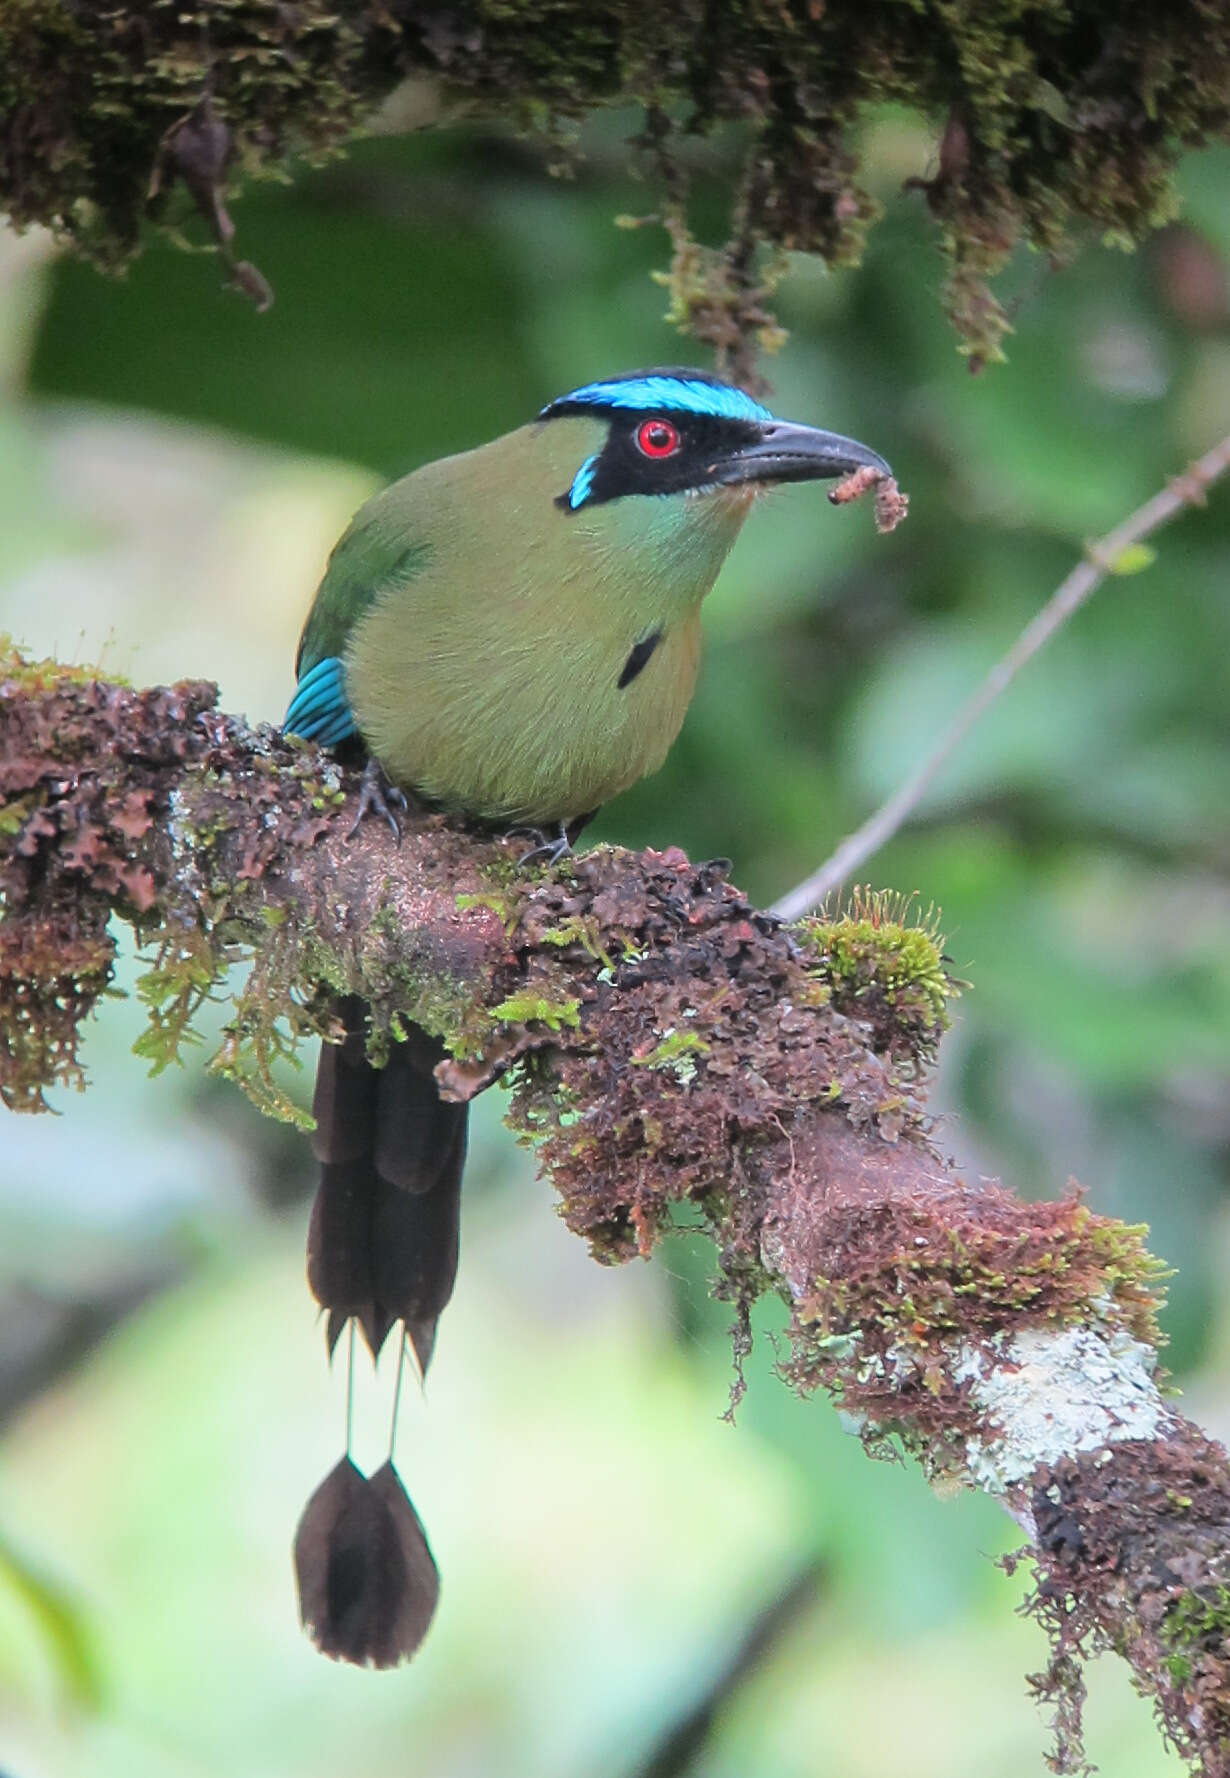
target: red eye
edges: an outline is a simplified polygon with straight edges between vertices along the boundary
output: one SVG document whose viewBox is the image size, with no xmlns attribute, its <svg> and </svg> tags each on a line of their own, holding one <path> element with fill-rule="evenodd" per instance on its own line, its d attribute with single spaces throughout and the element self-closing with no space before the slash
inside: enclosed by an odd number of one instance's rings
<svg viewBox="0 0 1230 1778">
<path fill-rule="evenodd" d="M 653 460 L 669 457 L 679 450 L 681 441 L 679 432 L 673 424 L 661 418 L 653 418 L 643 422 L 636 430 L 635 441 L 641 453 Z"/>
</svg>

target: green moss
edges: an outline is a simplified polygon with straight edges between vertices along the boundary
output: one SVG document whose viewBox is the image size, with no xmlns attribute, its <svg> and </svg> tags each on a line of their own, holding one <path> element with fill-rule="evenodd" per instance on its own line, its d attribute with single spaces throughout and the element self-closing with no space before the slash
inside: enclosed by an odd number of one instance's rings
<svg viewBox="0 0 1230 1778">
<path fill-rule="evenodd" d="M 223 972 L 208 938 L 200 932 L 168 935 L 159 946 L 155 961 L 137 980 L 135 993 L 147 1010 L 147 1025 L 133 1045 L 133 1053 L 150 1062 L 150 1073 L 156 1076 L 174 1063 L 182 1066 L 181 1046 L 202 1041 L 191 1023 Z"/>
<path fill-rule="evenodd" d="M 476 908 L 484 908 L 494 913 L 501 922 L 506 934 L 511 934 L 517 924 L 519 909 L 515 896 L 508 892 L 493 889 L 476 893 L 462 893 L 455 896 L 455 904 L 459 911 L 466 911 Z"/>
<path fill-rule="evenodd" d="M 819 1277 L 797 1309 L 802 1369 L 814 1361 L 826 1370 L 831 1337 L 856 1333 L 876 1350 L 914 1348 L 920 1352 L 959 1335 L 974 1341 L 993 1335 L 1005 1325 L 1115 1322 L 1155 1349 L 1163 1342 L 1157 1319 L 1168 1269 L 1144 1248 L 1146 1230 L 1097 1217 L 1078 1203 L 1020 1205 L 1015 1225 L 998 1228 L 963 1219 L 954 1205 L 950 1227 L 903 1206 L 847 1236 L 843 1248 L 848 1271 L 840 1278 Z"/>
<path fill-rule="evenodd" d="M 314 927 L 287 914 L 267 926 L 267 936 L 248 950 L 250 966 L 246 981 L 234 995 L 232 1016 L 225 1026 L 219 1047 L 207 1064 L 207 1071 L 234 1082 L 262 1113 L 305 1130 L 313 1127 L 313 1119 L 290 1097 L 276 1077 L 276 1068 L 300 1068 L 299 1047 L 303 1040 L 325 1032 L 332 996 L 348 991 L 349 980 L 336 948 L 323 942 Z M 225 954 L 225 968 L 236 963 L 235 946 L 224 942 L 224 926 L 215 925 L 211 937 Z"/>
<path fill-rule="evenodd" d="M 936 909 L 932 908 L 911 921 L 912 898 L 886 891 L 871 893 L 856 889 L 848 908 L 836 918 L 818 917 L 798 922 L 799 943 L 815 958 L 811 968 L 828 990 L 834 1010 L 869 1022 L 874 1046 L 900 1060 L 911 1058 L 916 1064 L 930 1058 L 949 1023 L 949 1001 L 960 993 L 961 985 L 947 970 Z"/>
<path fill-rule="evenodd" d="M 1114 0 L 957 0 L 876 8 L 854 0 L 772 7 L 740 0 L 647 9 L 642 0 L 458 1 L 444 26 L 378 0 L 299 0 L 293 10 L 261 0 L 118 0 L 104 7 L 68 7 L 63 0 L 8 0 L 0 10 L 0 202 L 20 227 L 41 221 L 103 266 L 121 266 L 137 251 L 152 192 L 169 230 L 196 205 L 195 237 L 218 238 L 217 204 L 237 175 L 286 175 L 300 156 L 313 162 L 335 152 L 400 80 L 426 78 L 547 144 L 553 171 L 576 164 L 576 120 L 614 102 L 641 106 L 645 122 L 637 143 L 658 192 L 654 217 L 670 234 L 670 319 L 747 377 L 755 348 L 773 349 L 782 337 L 769 305 L 787 252 L 815 253 L 832 267 L 856 264 L 879 208 L 859 182 L 859 125 L 879 107 L 905 104 L 935 128 L 935 172 L 916 180 L 950 263 L 943 299 L 975 364 L 1000 357 L 1009 322 L 990 285 L 1021 244 L 1052 256 L 1086 238 L 1135 243 L 1175 214 L 1174 167 L 1184 149 L 1218 139 L 1230 123 L 1230 47 L 1213 0 L 1126 10 Z M 736 137 L 743 170 L 735 175 L 729 241 L 701 246 L 689 226 L 685 142 L 713 131 Z"/>
<path fill-rule="evenodd" d="M 128 686 L 130 681 L 118 674 L 92 663 L 66 664 L 51 658 L 34 659 L 23 653 L 9 633 L 0 631 L 0 687 L 9 686 L 13 691 L 31 695 L 49 695 L 66 688 L 91 685 L 101 680 L 116 686 Z"/>
<path fill-rule="evenodd" d="M 308 1131 L 315 1127 L 312 1116 L 295 1103 L 278 1083 L 273 1072 L 276 1064 L 300 1067 L 297 1048 L 302 1029 L 268 1014 L 268 1010 L 251 998 L 238 1004 L 236 1016 L 227 1026 L 220 1047 L 208 1064 L 208 1071 L 236 1084 L 263 1114 Z"/>
<path fill-rule="evenodd" d="M 11 800 L 0 804 L 0 836 L 11 837 L 19 833 L 33 806 L 33 798 L 25 797 Z"/>
<path fill-rule="evenodd" d="M 576 1128 L 581 1108 L 577 1096 L 558 1078 L 545 1058 L 532 1052 L 519 1058 L 501 1075 L 500 1086 L 510 1096 L 503 1120 L 520 1146 L 537 1149 L 545 1140 Z M 579 1155 L 591 1147 L 590 1138 L 582 1134 L 568 1144 Z"/>
<path fill-rule="evenodd" d="M 603 943 L 600 923 L 594 916 L 572 915 L 563 920 L 559 925 L 535 932 L 533 942 L 553 949 L 564 950 L 577 946 L 602 967 L 600 979 L 611 979 L 617 966 Z M 622 961 L 630 961 L 634 948 L 625 943 L 623 947 Z"/>
<path fill-rule="evenodd" d="M 521 1025 L 540 1023 L 555 1031 L 578 1027 L 580 1001 L 574 997 L 552 1002 L 531 990 L 510 996 L 490 1010 L 490 1018 L 496 1022 Z"/>
<path fill-rule="evenodd" d="M 170 8 L 158 0 L 127 0 L 83 13 L 56 0 L 15 0 L 0 16 L 0 100 L 26 122 L 27 144 L 10 135 L 12 154 L 0 153 L 0 191 L 17 225 L 45 221 L 103 267 L 121 264 L 136 250 L 142 217 L 158 203 L 165 211 L 166 189 L 177 173 L 168 165 L 167 146 L 206 98 L 222 131 L 222 156 L 247 173 L 279 169 L 296 152 L 316 159 L 337 146 L 368 106 L 397 76 L 359 63 L 390 31 L 357 30 L 343 13 L 319 0 L 300 0 L 293 19 L 261 0 L 225 0 L 217 6 L 190 0 Z M 203 194 L 212 182 L 199 157 L 185 164 Z"/>
<path fill-rule="evenodd" d="M 1173 1684 L 1177 1686 L 1187 1686 L 1193 1675 L 1193 1666 L 1189 1658 L 1179 1654 L 1172 1654 L 1163 1659 L 1162 1666 Z"/>
<path fill-rule="evenodd" d="M 104 919 L 92 911 L 66 928 L 53 923 L 20 937 L 6 948 L 0 978 L 0 1101 L 12 1110 L 39 1111 L 48 1109 L 44 1090 L 55 1082 L 85 1089 L 85 1075 L 78 1059 L 78 1034 L 81 1023 L 111 982 L 115 950 Z"/>
<path fill-rule="evenodd" d="M 106 921 L 117 912 L 150 947 L 135 989 L 147 1021 L 133 1048 L 157 1074 L 182 1059 L 185 1045 L 199 1043 L 196 1015 L 238 962 L 250 965 L 211 1069 L 235 1081 L 267 1113 L 299 1123 L 305 1117 L 278 1083 L 279 1070 L 295 1061 L 299 1042 L 332 1024 L 331 1001 L 361 984 L 373 1007 L 370 1049 L 378 1062 L 409 1021 L 442 1038 L 457 1058 L 477 1053 L 493 1029 L 474 982 L 462 979 L 431 931 L 424 934 L 424 953 L 407 957 L 407 938 L 391 904 L 357 930 L 321 930 L 293 903 L 265 902 L 260 879 L 284 847 L 312 846 L 328 825 L 312 810 L 343 801 L 341 773 L 309 751 L 286 756 L 261 738 L 230 755 L 208 745 L 184 714 L 213 705 L 213 687 L 190 684 L 129 695 L 90 670 L 24 660 L 11 650 L 0 654 L 0 685 L 19 688 L 28 731 L 23 747 L 30 757 L 71 757 L 78 746 L 91 765 L 67 818 L 82 860 L 63 896 L 54 891 L 5 926 L 5 968 L 0 973 L 0 1092 L 11 1104 L 39 1109 L 44 1088 L 56 1080 L 84 1084 L 75 1051 L 79 1025 L 110 978 L 114 949 Z M 164 848 L 152 844 L 136 865 L 129 853 L 155 825 L 142 775 L 125 773 L 127 756 L 111 742 L 121 732 L 138 760 L 179 759 L 184 727 L 200 741 L 202 758 L 187 768 L 168 802 Z M 0 813 L 0 900 L 7 894 L 13 840 L 42 800 L 28 778 Z M 549 1018 L 551 1030 L 578 1017 L 576 1002 L 558 1006 L 538 993 L 526 1011 Z M 52 866 L 60 856 L 53 842 L 47 849 Z"/>
<path fill-rule="evenodd" d="M 665 1031 L 660 1042 L 649 1053 L 630 1057 L 632 1065 L 672 1074 L 681 1084 L 690 1084 L 696 1077 L 695 1057 L 709 1055 L 712 1046 L 695 1031 L 682 1031 L 671 1028 Z"/>
<path fill-rule="evenodd" d="M 324 986 L 333 994 L 342 994 L 349 991 L 349 976 L 336 943 L 321 935 L 315 926 L 303 921 L 297 924 L 296 938 L 297 956 L 296 972 L 300 980 Z M 284 930 L 285 922 L 277 930 Z"/>
<path fill-rule="evenodd" d="M 292 962 L 294 939 L 284 915 L 266 923 L 271 933 L 268 947 L 254 954 L 247 982 L 235 997 L 233 1016 L 225 1027 L 219 1048 L 207 1063 L 207 1070 L 235 1083 L 264 1114 L 310 1129 L 312 1120 L 287 1095 L 274 1078 L 275 1064 L 299 1065 L 296 1052 L 300 1038 L 319 1027 L 297 995 L 297 970 Z M 136 992 L 149 1013 L 147 1026 L 133 1045 L 134 1053 L 149 1061 L 155 1076 L 173 1063 L 182 1065 L 182 1046 L 202 1041 L 192 1021 L 236 959 L 234 945 L 225 942 L 217 926 L 210 932 L 173 933 L 162 940 L 153 965 L 138 978 Z"/>
<path fill-rule="evenodd" d="M 1170 1603 L 1159 1627 L 1159 1634 L 1166 1645 L 1176 1654 L 1208 1648 L 1230 1648 L 1230 1586 L 1218 1584 L 1184 1591 Z"/>
</svg>

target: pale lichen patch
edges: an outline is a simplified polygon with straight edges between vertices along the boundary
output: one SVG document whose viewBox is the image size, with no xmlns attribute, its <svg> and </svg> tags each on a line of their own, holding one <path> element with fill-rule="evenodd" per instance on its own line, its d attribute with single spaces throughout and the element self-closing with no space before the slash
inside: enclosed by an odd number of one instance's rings
<svg viewBox="0 0 1230 1778">
<path fill-rule="evenodd" d="M 1157 1438 L 1171 1415 L 1155 1383 L 1156 1352 L 1121 1329 L 1076 1325 L 1061 1329 L 1029 1327 L 999 1342 L 997 1351 L 964 1343 L 952 1368 L 955 1381 L 970 1383 L 969 1404 L 981 1424 L 997 1428 L 994 1434 L 969 1434 L 964 1441 L 965 1464 L 974 1485 L 1000 1495 L 1027 1482 L 1041 1466 L 1127 1440 Z"/>
</svg>

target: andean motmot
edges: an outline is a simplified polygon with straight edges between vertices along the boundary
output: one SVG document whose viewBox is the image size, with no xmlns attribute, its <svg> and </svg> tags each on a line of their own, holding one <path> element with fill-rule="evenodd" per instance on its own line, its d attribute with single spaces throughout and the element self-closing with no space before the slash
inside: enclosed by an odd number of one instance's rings
<svg viewBox="0 0 1230 1778">
<path fill-rule="evenodd" d="M 470 452 L 426 464 L 366 502 L 334 549 L 302 634 L 286 732 L 329 747 L 361 747 L 368 756 L 364 802 L 388 809 L 387 786 L 483 822 L 551 831 L 557 856 L 600 805 L 661 765 L 684 719 L 700 665 L 700 609 L 758 494 L 778 483 L 841 477 L 860 469 L 889 477 L 888 464 L 861 443 L 779 418 L 742 390 L 700 370 L 661 368 L 591 382 L 551 401 L 530 423 Z M 415 1031 L 377 1069 L 366 1057 L 366 1006 L 355 998 L 338 1004 L 346 1040 L 322 1045 L 314 1107 L 321 1176 L 309 1233 L 309 1280 L 328 1317 L 329 1349 L 352 1316 L 375 1354 L 399 1322 L 424 1372 L 455 1276 L 467 1107 L 439 1099 L 433 1071 L 443 1054 L 435 1039 Z M 414 1652 L 435 1606 L 435 1572 L 424 1536 L 390 1463 L 367 1483 L 346 1459 L 312 1498 L 296 1543 L 303 1614 L 322 1649 L 343 1658 L 385 1666 Z"/>
</svg>

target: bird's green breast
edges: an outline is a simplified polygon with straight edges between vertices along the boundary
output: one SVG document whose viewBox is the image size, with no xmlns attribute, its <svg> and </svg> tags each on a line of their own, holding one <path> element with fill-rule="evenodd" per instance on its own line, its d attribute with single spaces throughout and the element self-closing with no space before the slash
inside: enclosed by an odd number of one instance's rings
<svg viewBox="0 0 1230 1778">
<path fill-rule="evenodd" d="M 554 504 L 606 430 L 587 416 L 528 426 L 464 456 L 430 464 L 369 502 L 352 529 L 376 567 L 358 596 L 344 656 L 348 697 L 364 738 L 393 780 L 476 816 L 544 823 L 585 814 L 660 765 L 682 722 L 694 686 L 699 657 L 699 610 L 742 523 L 748 499 L 723 493 L 666 497 L 632 496 L 572 512 Z"/>
</svg>

